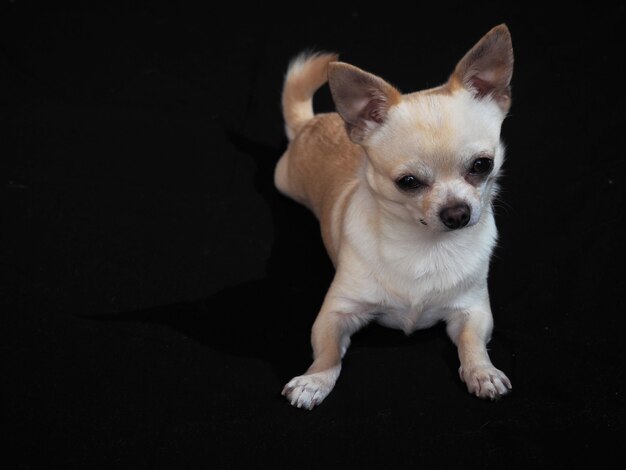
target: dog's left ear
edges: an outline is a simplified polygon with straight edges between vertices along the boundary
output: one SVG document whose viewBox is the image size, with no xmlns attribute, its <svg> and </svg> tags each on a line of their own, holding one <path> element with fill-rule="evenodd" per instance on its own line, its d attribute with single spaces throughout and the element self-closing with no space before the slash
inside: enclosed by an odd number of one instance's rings
<svg viewBox="0 0 626 470">
<path fill-rule="evenodd" d="M 401 98 L 401 93 L 383 79 L 349 64 L 341 62 L 333 62 L 329 64 L 328 73 L 330 90 L 337 110 L 345 122 L 350 137 L 352 141 L 359 144 L 363 143 L 371 133 L 381 126 L 386 119 L 390 107 L 399 102 Z"/>
<path fill-rule="evenodd" d="M 492 29 L 475 44 L 458 63 L 450 79 L 453 85 L 462 86 L 469 90 L 478 98 L 490 96 L 500 107 L 504 112 L 508 112 L 511 102 L 510 83 L 513 71 L 513 53 L 511 36 L 509 30 L 505 24 L 500 24 Z"/>
</svg>

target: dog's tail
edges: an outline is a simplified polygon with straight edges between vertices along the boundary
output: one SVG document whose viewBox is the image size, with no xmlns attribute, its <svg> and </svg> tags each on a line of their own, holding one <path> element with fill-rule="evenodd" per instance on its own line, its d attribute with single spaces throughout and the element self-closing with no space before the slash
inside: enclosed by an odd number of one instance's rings
<svg viewBox="0 0 626 470">
<path fill-rule="evenodd" d="M 328 63 L 338 60 L 338 54 L 332 53 L 307 51 L 297 55 L 290 63 L 285 78 L 282 96 L 282 107 L 287 137 L 292 140 L 302 125 L 314 117 L 312 100 L 315 92 L 328 81 L 327 73 Z"/>
</svg>

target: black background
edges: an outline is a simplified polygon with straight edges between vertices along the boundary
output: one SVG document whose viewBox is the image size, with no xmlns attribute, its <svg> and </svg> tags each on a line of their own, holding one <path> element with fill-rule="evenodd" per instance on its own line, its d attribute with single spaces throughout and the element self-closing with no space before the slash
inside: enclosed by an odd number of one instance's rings
<svg viewBox="0 0 626 470">
<path fill-rule="evenodd" d="M 549 468 L 619 458 L 624 429 L 624 238 L 624 31 L 626 8 L 622 2 L 552 11 L 540 6 L 469 2 L 417 5 L 409 12 L 403 4 L 293 5 L 285 10 L 259 6 L 142 1 L 75 7 L 15 0 L 0 6 L 0 157 L 2 171 L 1 334 L 2 443 L 17 459 L 11 468 L 352 468 Z M 465 52 L 495 24 L 508 24 L 514 43 L 513 107 L 501 130 L 508 154 L 496 215 L 501 237 L 491 265 L 490 288 L 496 326 L 490 348 L 493 362 L 513 380 L 513 393 L 495 404 L 470 396 L 458 378 L 456 351 L 440 326 L 411 335 L 372 326 L 355 335 L 336 388 L 322 405 L 310 413 L 292 408 L 280 394 L 283 384 L 306 369 L 310 361 L 309 331 L 333 274 L 314 216 L 273 189 L 273 167 L 286 146 L 279 97 L 288 60 L 305 48 L 339 51 L 341 59 L 383 77 L 406 93 L 441 84 Z M 333 110 L 326 87 L 316 97 L 316 110 Z"/>
</svg>

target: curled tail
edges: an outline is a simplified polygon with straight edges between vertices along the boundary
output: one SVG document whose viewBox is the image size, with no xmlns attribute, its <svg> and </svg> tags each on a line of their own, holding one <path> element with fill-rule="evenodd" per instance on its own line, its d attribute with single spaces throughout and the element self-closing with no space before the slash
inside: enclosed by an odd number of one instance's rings
<svg viewBox="0 0 626 470">
<path fill-rule="evenodd" d="M 327 82 L 327 67 L 329 63 L 338 59 L 338 55 L 334 53 L 310 52 L 303 52 L 294 58 L 289 64 L 284 83 L 282 98 L 282 107 L 287 137 L 292 140 L 302 125 L 314 116 L 312 101 L 314 93 Z"/>
</svg>

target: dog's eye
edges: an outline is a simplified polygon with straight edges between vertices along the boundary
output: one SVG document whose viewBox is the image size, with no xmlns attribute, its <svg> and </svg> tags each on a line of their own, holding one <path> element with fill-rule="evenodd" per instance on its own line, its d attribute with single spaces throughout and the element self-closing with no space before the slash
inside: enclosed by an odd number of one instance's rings
<svg viewBox="0 0 626 470">
<path fill-rule="evenodd" d="M 418 178 L 412 175 L 406 175 L 401 177 L 396 180 L 396 185 L 402 190 L 407 191 L 411 191 L 419 188 L 424 185 Z"/>
<path fill-rule="evenodd" d="M 484 175 L 490 172 L 493 168 L 493 159 L 489 158 L 482 157 L 476 159 L 473 163 L 471 168 L 470 173 L 474 175 Z"/>
</svg>

